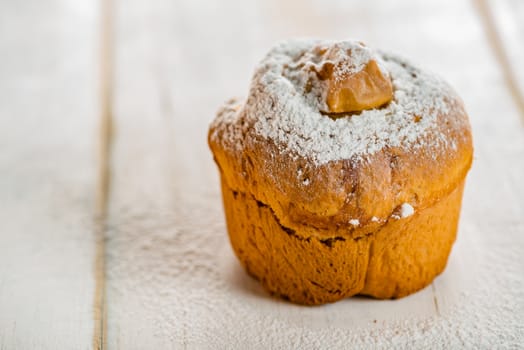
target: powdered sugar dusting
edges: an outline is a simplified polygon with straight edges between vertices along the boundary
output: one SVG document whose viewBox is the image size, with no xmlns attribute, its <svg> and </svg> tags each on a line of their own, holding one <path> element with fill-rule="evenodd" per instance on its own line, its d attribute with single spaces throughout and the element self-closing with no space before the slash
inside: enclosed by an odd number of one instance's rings
<svg viewBox="0 0 524 350">
<path fill-rule="evenodd" d="M 290 66 L 295 68 L 299 67 L 302 68 L 302 74 L 313 71 L 320 72 L 327 63 L 332 67 L 335 79 L 340 80 L 344 79 L 347 75 L 361 71 L 370 60 L 378 58 L 373 51 L 359 42 L 351 41 L 342 41 L 338 42 L 330 43 L 327 42 L 319 43 L 312 50 L 303 52 L 298 60 Z M 323 60 L 318 59 L 322 56 Z"/>
<path fill-rule="evenodd" d="M 410 216 L 414 214 L 414 208 L 408 203 L 403 203 L 401 206 L 400 210 L 400 214 L 401 218 L 405 218 Z"/>
<path fill-rule="evenodd" d="M 223 128 L 227 123 L 229 143 L 237 146 L 243 142 L 242 137 L 247 127 L 253 127 L 257 135 L 274 142 L 285 152 L 310 159 L 317 165 L 344 159 L 362 159 L 387 147 L 402 147 L 410 149 L 448 147 L 448 139 L 438 128 L 437 118 L 448 113 L 454 94 L 451 88 L 442 80 L 415 67 L 394 55 L 374 51 L 356 42 L 339 42 L 295 40 L 281 43 L 271 50 L 256 69 L 252 82 L 248 98 L 242 109 L 223 109 L 214 124 Z M 321 112 L 326 109 L 325 96 L 327 89 L 324 82 L 313 76 L 319 69 L 319 55 L 330 58 L 341 74 L 358 71 L 371 59 L 376 60 L 383 71 L 390 76 L 394 89 L 394 99 L 385 107 L 368 110 L 334 119 Z M 349 52 L 351 64 L 337 64 L 343 62 L 339 59 L 344 52 Z"/>
<path fill-rule="evenodd" d="M 415 211 L 413 207 L 408 203 L 403 203 L 396 211 L 391 217 L 397 220 L 408 217 L 414 214 Z"/>
<path fill-rule="evenodd" d="M 353 41 L 327 42 L 328 41 L 312 41 L 309 47 L 305 48 L 298 53 L 294 53 L 288 52 L 292 61 L 282 64 L 282 77 L 289 80 L 298 90 L 303 96 L 303 103 L 310 105 L 313 110 L 326 112 L 329 111 L 326 101 L 327 94 L 329 90 L 329 79 L 334 79 L 338 81 L 344 81 L 349 75 L 360 72 L 372 59 L 376 62 L 384 75 L 387 75 L 383 62 L 380 56 L 372 50 L 359 42 Z M 280 44 L 286 48 L 287 42 Z"/>
</svg>

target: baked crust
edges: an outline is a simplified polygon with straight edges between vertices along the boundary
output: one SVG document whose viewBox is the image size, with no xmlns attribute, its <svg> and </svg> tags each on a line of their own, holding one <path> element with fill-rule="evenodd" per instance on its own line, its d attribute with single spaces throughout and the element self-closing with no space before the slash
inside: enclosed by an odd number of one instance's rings
<svg viewBox="0 0 524 350">
<path fill-rule="evenodd" d="M 274 83 L 265 76 L 268 64 L 263 62 L 255 74 L 249 97 L 245 103 L 234 100 L 228 101 L 221 109 L 209 130 L 208 142 L 220 171 L 225 212 L 232 246 L 249 273 L 259 279 L 268 290 L 298 303 L 315 304 L 330 302 L 359 293 L 381 298 L 401 297 L 424 287 L 444 268 L 455 236 L 464 180 L 472 162 L 473 150 L 469 122 L 461 100 L 447 84 L 438 84 L 430 99 L 440 99 L 437 109 L 432 103 L 424 112 L 403 112 L 404 123 L 418 132 L 410 142 L 386 143 L 370 152 L 356 153 L 351 156 L 318 161 L 318 155 L 305 153 L 288 146 L 298 136 L 286 129 L 275 138 L 261 132 L 259 122 L 273 122 L 288 108 L 267 87 Z M 424 73 L 395 56 L 383 54 L 383 58 L 404 69 L 415 79 Z M 416 128 L 419 121 L 432 119 L 433 123 L 424 128 Z M 266 114 L 259 112 L 272 103 L 279 105 Z M 393 88 L 401 86 L 392 76 Z M 362 118 L 362 114 L 345 118 Z M 271 52 L 266 60 L 272 62 Z M 319 115 L 314 118 L 331 118 Z"/>
<path fill-rule="evenodd" d="M 358 294 L 368 295 L 377 298 L 399 298 L 422 289 L 444 270 L 452 245 L 455 240 L 463 187 L 462 183 L 450 193 L 432 206 L 419 211 L 407 218 L 401 220 L 391 219 L 373 232 L 359 238 L 347 238 L 336 236 L 328 238 L 308 237 L 300 230 L 296 231 L 282 225 L 271 208 L 258 201 L 254 197 L 232 190 L 222 181 L 223 199 L 230 241 L 235 253 L 250 275 L 258 279 L 269 292 L 300 304 L 315 305 L 332 302 Z"/>
<path fill-rule="evenodd" d="M 400 147 L 386 148 L 361 160 L 347 159 L 316 165 L 309 159 L 291 154 L 273 142 L 257 135 L 253 127 L 246 128 L 243 137 L 244 142 L 241 149 L 222 142 L 227 138 L 223 134 L 227 129 L 210 129 L 209 144 L 223 179 L 232 190 L 249 195 L 272 208 L 281 223 L 287 227 L 304 233 L 305 237 L 316 236 L 323 238 L 339 236 L 356 238 L 377 230 L 407 202 L 417 210 L 428 208 L 454 190 L 464 179 L 471 165 L 473 152 L 470 128 L 461 101 L 455 100 L 448 114 L 439 116 L 442 122 L 439 126 L 448 139 L 454 141 L 455 148 L 427 148 L 405 149 Z M 462 128 L 449 128 L 447 120 L 464 120 Z M 347 225 L 351 220 L 358 220 L 359 226 Z M 433 134 L 426 134 L 426 138 L 432 138 Z"/>
</svg>

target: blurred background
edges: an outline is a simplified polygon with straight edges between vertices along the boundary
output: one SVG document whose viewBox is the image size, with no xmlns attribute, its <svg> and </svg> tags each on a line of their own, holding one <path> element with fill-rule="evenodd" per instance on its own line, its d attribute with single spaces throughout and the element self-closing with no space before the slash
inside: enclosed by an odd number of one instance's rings
<svg viewBox="0 0 524 350">
<path fill-rule="evenodd" d="M 524 286 L 522 277 L 524 237 L 524 2 L 519 0 L 425 1 L 288 0 L 282 1 L 101 0 L 1 0 L 0 5 L 0 349 L 147 348 L 342 348 L 349 343 L 361 347 L 493 347 L 501 344 L 518 347 L 523 345 Z M 404 301 L 375 303 L 357 298 L 322 308 L 303 309 L 270 300 L 239 269 L 228 245 L 222 215 L 217 172 L 206 143 L 207 128 L 220 104 L 231 96 L 245 97 L 254 67 L 276 41 L 293 37 L 358 39 L 373 47 L 395 52 L 447 79 L 463 98 L 472 123 L 476 156 L 467 184 L 459 236 L 446 272 L 431 287 Z"/>
</svg>

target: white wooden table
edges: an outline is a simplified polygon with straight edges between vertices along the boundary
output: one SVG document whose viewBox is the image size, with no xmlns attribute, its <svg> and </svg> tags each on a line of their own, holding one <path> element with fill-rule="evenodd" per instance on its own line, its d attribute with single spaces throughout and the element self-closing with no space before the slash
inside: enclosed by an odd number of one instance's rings
<svg viewBox="0 0 524 350">
<path fill-rule="evenodd" d="M 65 0 L 0 2 L 0 349 L 206 349 L 469 348 L 524 348 L 524 1 L 515 0 L 437 1 L 275 0 L 263 1 L 117 0 L 102 2 Z M 229 247 L 222 212 L 217 173 L 206 143 L 207 127 L 221 101 L 246 92 L 254 65 L 277 39 L 297 36 L 362 39 L 372 46 L 397 51 L 447 78 L 463 98 L 471 117 L 475 141 L 475 162 L 467 182 L 459 235 L 445 272 L 431 286 L 409 297 L 394 301 L 353 298 L 321 307 L 301 307 L 268 297 L 261 287 L 241 270 Z"/>
</svg>

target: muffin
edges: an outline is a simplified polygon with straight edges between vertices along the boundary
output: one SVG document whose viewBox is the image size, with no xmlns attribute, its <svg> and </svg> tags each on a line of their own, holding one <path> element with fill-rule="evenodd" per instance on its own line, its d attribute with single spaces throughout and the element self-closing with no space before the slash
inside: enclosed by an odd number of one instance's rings
<svg viewBox="0 0 524 350">
<path fill-rule="evenodd" d="M 456 235 L 465 178 L 472 162 L 473 151 L 470 127 L 462 101 L 448 84 L 436 76 L 420 69 L 396 55 L 371 49 L 360 42 L 350 41 L 293 40 L 280 43 L 271 50 L 256 68 L 246 100 L 232 99 L 221 107 L 209 129 L 208 142 L 220 173 L 224 209 L 230 241 L 236 255 L 248 273 L 260 281 L 269 292 L 296 303 L 314 305 L 332 302 L 358 294 L 379 298 L 400 298 L 423 288 L 444 270 Z"/>
</svg>

